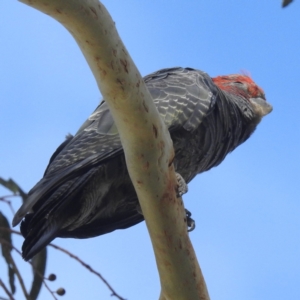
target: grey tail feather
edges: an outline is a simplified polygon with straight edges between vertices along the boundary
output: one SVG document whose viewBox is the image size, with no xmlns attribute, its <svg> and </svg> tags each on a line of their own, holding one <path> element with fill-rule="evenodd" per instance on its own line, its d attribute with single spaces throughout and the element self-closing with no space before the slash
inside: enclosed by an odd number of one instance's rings
<svg viewBox="0 0 300 300">
<path fill-rule="evenodd" d="M 56 237 L 58 232 L 60 228 L 60 224 L 53 222 L 50 224 L 47 222 L 43 224 L 35 224 L 33 229 L 29 224 L 31 220 L 31 214 L 28 214 L 22 222 L 21 225 L 21 232 L 25 239 L 22 248 L 22 255 L 25 261 L 29 260 L 40 251 L 45 247 Z M 28 232 L 28 225 L 32 228 Z M 36 223 L 41 223 L 40 221 Z"/>
</svg>

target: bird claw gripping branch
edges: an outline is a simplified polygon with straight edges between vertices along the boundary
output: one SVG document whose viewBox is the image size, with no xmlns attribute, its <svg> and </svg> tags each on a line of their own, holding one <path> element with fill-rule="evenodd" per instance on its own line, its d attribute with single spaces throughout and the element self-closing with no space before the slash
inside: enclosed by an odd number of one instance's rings
<svg viewBox="0 0 300 300">
<path fill-rule="evenodd" d="M 194 230 L 196 226 L 196 224 L 194 220 L 194 219 L 191 218 L 192 213 L 186 209 L 185 208 L 186 216 L 186 220 L 188 228 L 188 232 L 190 232 Z"/>
</svg>

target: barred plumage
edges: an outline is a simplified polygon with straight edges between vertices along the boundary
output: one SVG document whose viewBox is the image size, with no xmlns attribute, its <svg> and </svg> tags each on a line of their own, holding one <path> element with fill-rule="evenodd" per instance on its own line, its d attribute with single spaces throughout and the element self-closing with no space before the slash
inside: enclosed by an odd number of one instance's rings
<svg viewBox="0 0 300 300">
<path fill-rule="evenodd" d="M 51 158 L 43 178 L 32 188 L 26 201 L 14 216 L 13 225 L 17 224 L 24 218 L 21 224 L 21 231 L 25 239 L 23 246 L 23 258 L 29 259 L 56 237 L 87 238 L 107 233 L 117 229 L 124 229 L 143 221 L 135 191 L 128 175 L 123 151 L 118 132 L 108 108 L 107 104 L 103 101 L 80 128 L 74 137 L 70 135 L 55 152 Z M 198 173 L 206 171 L 222 162 L 226 155 L 249 137 L 263 116 L 271 111 L 271 106 L 265 101 L 263 92 L 249 77 L 238 75 L 211 78 L 204 72 L 188 68 L 174 68 L 161 70 L 145 77 L 144 79 L 160 114 L 169 129 L 175 150 L 175 168 L 188 184 Z"/>
</svg>

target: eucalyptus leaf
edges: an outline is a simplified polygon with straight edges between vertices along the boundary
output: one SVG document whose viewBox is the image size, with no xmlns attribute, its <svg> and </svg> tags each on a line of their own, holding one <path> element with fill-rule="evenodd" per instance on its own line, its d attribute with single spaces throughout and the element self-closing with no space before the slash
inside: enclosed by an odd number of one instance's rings
<svg viewBox="0 0 300 300">
<path fill-rule="evenodd" d="M 11 263 L 12 259 L 11 254 L 12 247 L 11 246 L 12 243 L 11 234 L 9 223 L 7 219 L 2 213 L 0 210 L 0 242 L 2 253 L 2 255 L 7 263 L 8 269 L 9 282 L 12 294 L 14 294 L 16 289 L 14 284 L 15 280 L 15 273 L 13 267 Z"/>
<path fill-rule="evenodd" d="M 6 180 L 0 177 L 0 184 L 8 189 L 16 195 L 19 194 L 22 198 L 23 202 L 27 199 L 27 195 L 14 180 L 10 178 L 11 179 Z"/>
</svg>

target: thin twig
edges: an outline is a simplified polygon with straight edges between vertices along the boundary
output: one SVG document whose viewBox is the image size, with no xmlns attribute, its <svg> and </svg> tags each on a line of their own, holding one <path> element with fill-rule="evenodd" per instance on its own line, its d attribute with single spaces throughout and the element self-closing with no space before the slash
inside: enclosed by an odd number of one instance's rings
<svg viewBox="0 0 300 300">
<path fill-rule="evenodd" d="M 18 231 L 14 230 L 10 228 L 4 227 L 0 227 L 0 230 L 5 230 L 18 235 L 20 235 L 22 234 Z"/>
<path fill-rule="evenodd" d="M 116 297 L 120 300 L 126 300 L 126 299 L 117 294 L 115 291 L 107 281 L 100 273 L 96 271 L 89 265 L 84 262 L 79 258 L 73 254 L 69 252 L 69 251 L 54 244 L 50 244 L 48 245 L 68 255 L 72 258 L 79 262 L 80 264 L 86 268 L 92 273 L 99 277 L 103 282 L 109 289 L 112 293 L 111 296 L 115 296 Z"/>
<path fill-rule="evenodd" d="M 55 292 L 52 291 L 48 285 L 45 280 L 45 277 L 39 272 L 36 269 L 33 265 L 31 261 L 28 261 L 28 263 L 30 263 L 37 273 L 43 280 L 43 283 L 46 288 L 52 295 L 55 300 L 59 300 L 55 297 Z M 11 246 L 13 250 L 14 249 L 22 258 L 22 253 L 12 244 L 11 244 L 4 240 L 0 239 L 1 243 L 3 242 L 4 243 Z M 17 234 L 20 234 L 20 232 L 12 230 L 10 231 Z M 7 231 L 7 228 L 0 227 L 0 231 L 2 229 L 6 229 Z"/>
<path fill-rule="evenodd" d="M 39 276 L 42 278 L 43 282 L 43 283 L 46 288 L 51 294 L 55 300 L 58 300 L 55 295 L 56 293 L 57 292 L 53 292 L 50 288 L 46 282 L 45 278 L 35 267 L 31 261 L 28 261 L 29 265 L 30 263 L 32 267 L 33 267 L 35 271 L 38 275 Z M 20 254 L 22 255 L 21 252 Z"/>
<path fill-rule="evenodd" d="M 19 254 L 22 256 L 22 253 L 12 244 L 3 239 L 0 239 L 0 243 L 3 243 L 9 246 L 13 249 Z"/>
<path fill-rule="evenodd" d="M 34 269 L 35 271 L 38 275 L 39 276 L 42 278 L 43 282 L 43 283 L 46 288 L 51 294 L 55 300 L 58 300 L 55 295 L 55 292 L 52 291 L 46 282 L 45 278 L 41 273 L 37 271 L 35 267 L 33 266 L 32 262 L 28 261 L 28 263 L 30 263 Z"/>
<path fill-rule="evenodd" d="M 8 194 L 10 195 L 5 195 L 0 197 L 0 199 L 3 198 L 9 198 L 16 197 L 20 197 L 20 195 L 18 194 Z"/>
<path fill-rule="evenodd" d="M 0 278 L 0 286 L 2 286 L 2 287 L 8 296 L 10 300 L 15 300 L 13 296 L 2 280 Z"/>
<path fill-rule="evenodd" d="M 9 255 L 9 263 L 12 265 L 14 272 L 16 275 L 18 279 L 22 290 L 26 299 L 29 299 L 29 295 L 28 294 L 22 277 L 11 255 Z M 10 247 L 14 248 L 14 246 L 12 244 L 5 240 L 0 238 L 0 242 L 1 244 L 3 243 L 9 246 Z"/>
<path fill-rule="evenodd" d="M 56 249 L 68 255 L 72 258 L 79 262 L 80 264 L 86 268 L 92 273 L 99 277 L 102 281 L 108 288 L 112 293 L 111 296 L 115 296 L 116 297 L 120 300 L 126 300 L 118 294 L 117 293 L 103 276 L 98 272 L 94 270 L 91 266 L 84 262 L 78 257 L 67 250 L 61 247 L 54 244 L 49 244 L 49 246 L 51 246 Z M 12 233 L 16 234 L 21 235 L 21 233 L 17 231 L 12 229 L 8 229 L 3 227 L 0 227 L 0 229 L 8 230 Z M 22 255 L 21 252 L 12 245 L 13 248 L 21 255 Z M 52 293 L 53 292 L 49 289 L 50 292 Z M 46 287 L 46 283 L 44 283 Z"/>
<path fill-rule="evenodd" d="M 5 244 L 9 246 L 13 249 L 19 254 L 22 256 L 22 254 L 20 250 L 17 249 L 19 248 L 17 248 L 12 244 L 5 240 L 0 238 L 0 244 L 4 243 Z"/>
<path fill-rule="evenodd" d="M 15 262 L 11 255 L 10 254 L 9 259 L 11 264 L 13 268 L 14 272 L 16 275 L 18 279 L 22 290 L 25 297 L 25 298 L 29 300 L 30 298 L 29 299 L 29 294 L 27 292 L 23 279 Z"/>
<path fill-rule="evenodd" d="M 15 212 L 12 206 L 11 202 L 12 201 L 5 199 L 9 197 L 20 196 L 18 195 L 10 195 L 6 196 L 0 197 L 0 201 L 2 201 L 9 205 L 11 211 L 14 216 Z"/>
</svg>

